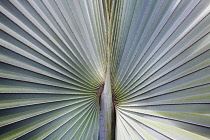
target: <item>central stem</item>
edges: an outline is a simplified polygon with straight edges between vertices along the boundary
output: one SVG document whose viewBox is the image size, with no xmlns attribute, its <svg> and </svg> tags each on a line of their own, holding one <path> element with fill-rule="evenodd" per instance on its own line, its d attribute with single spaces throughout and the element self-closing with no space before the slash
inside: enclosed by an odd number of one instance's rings
<svg viewBox="0 0 210 140">
<path fill-rule="evenodd" d="M 111 43 L 110 45 L 111 35 L 110 36 L 111 13 L 112 1 L 108 0 L 106 0 L 102 2 L 104 2 L 105 10 L 106 28 L 106 36 L 107 60 L 106 75 L 104 83 L 104 87 L 103 85 L 99 94 L 100 106 L 100 130 L 99 135 L 100 140 L 114 140 L 115 138 L 115 123 L 116 118 L 115 113 L 115 106 L 113 101 L 114 101 L 112 94 L 111 86 L 111 82 L 110 61 L 110 49 Z"/>
<path fill-rule="evenodd" d="M 100 140 L 109 140 L 114 139 L 115 128 L 114 123 L 115 123 L 113 117 L 114 119 L 114 109 L 111 90 L 110 72 L 110 52 L 108 47 L 108 59 L 107 66 L 106 77 L 103 91 L 101 95 L 100 102 L 100 109 L 101 107 L 100 114 Z"/>
</svg>

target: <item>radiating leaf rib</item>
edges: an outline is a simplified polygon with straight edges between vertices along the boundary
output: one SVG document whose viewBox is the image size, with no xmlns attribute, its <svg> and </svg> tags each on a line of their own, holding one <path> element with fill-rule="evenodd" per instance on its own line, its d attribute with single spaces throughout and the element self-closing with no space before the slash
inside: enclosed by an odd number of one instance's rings
<svg viewBox="0 0 210 140">
<path fill-rule="evenodd" d="M 27 125 L 26 125 L 14 130 L 15 131 L 11 131 L 1 136 L 1 139 L 11 139 L 19 137 L 28 133 L 31 131 L 36 129 L 56 119 L 57 119 L 62 116 L 65 115 L 75 109 L 77 108 L 74 108 L 70 106 L 71 107 L 67 107 L 70 109 L 61 109 L 54 113 L 53 114 L 53 115 L 43 118 L 37 121 L 31 123 Z M 79 107 L 81 106 L 85 107 L 84 106 L 88 104 L 88 103 L 84 104 L 80 104 Z"/>
<path fill-rule="evenodd" d="M 76 124 L 77 126 L 79 122 L 80 126 L 81 124 L 79 120 L 85 120 L 81 118 L 84 117 L 84 116 L 86 112 L 87 111 L 91 111 L 89 110 L 87 110 L 87 106 L 86 109 L 86 111 L 83 111 L 82 114 L 83 115 L 81 115 L 77 117 L 76 117 L 74 121 L 68 120 L 68 122 L 64 124 L 63 125 L 61 130 L 59 130 L 59 133 L 55 135 L 54 136 L 52 139 L 62 139 L 62 137 L 65 137 L 63 136 L 68 135 L 68 132 L 73 129 L 71 128 L 74 127 Z M 93 105 L 93 104 L 90 104 L 88 107 L 94 106 Z M 76 112 L 73 116 L 77 115 Z M 74 132 L 74 129 L 73 130 Z"/>
<path fill-rule="evenodd" d="M 50 129 L 46 129 L 42 132 L 30 139 L 41 139 L 45 138 L 54 132 L 67 123 L 71 121 L 71 125 L 72 124 L 76 121 L 74 119 L 74 121 L 72 120 L 76 117 L 77 119 L 81 117 L 79 116 L 83 116 L 88 112 L 86 111 L 91 111 L 86 109 L 88 108 L 84 108 L 79 111 L 81 112 L 76 112 L 74 116 L 73 116 L 69 114 L 68 116 L 63 119 L 60 120 L 52 125 Z M 93 114 L 93 118 L 95 115 L 96 114 Z"/>
<path fill-rule="evenodd" d="M 89 84 L 91 84 L 89 80 L 90 79 L 88 79 L 82 75 L 82 77 L 76 73 L 69 73 L 70 71 L 74 71 L 68 67 L 68 72 L 67 70 L 66 72 L 67 68 L 64 67 L 64 69 L 60 67 L 58 67 L 49 63 L 46 63 L 48 62 L 42 60 L 35 56 L 19 48 L 16 47 L 18 46 L 13 46 L 15 45 L 9 43 L 9 42 L 2 40 L 0 40 L 1 45 L 3 45 L 7 46 L 6 48 L 11 50 L 18 54 L 19 54 L 40 64 L 46 67 L 56 71 L 64 75 L 72 75 L 67 77 L 69 77 L 74 80 L 83 84 L 87 84 L 89 81 Z"/>
<path fill-rule="evenodd" d="M 60 57 L 62 58 L 62 60 L 69 64 L 68 61 L 65 60 L 65 57 L 62 56 L 62 53 L 63 52 L 61 52 L 55 47 L 53 47 L 48 44 L 51 42 L 49 42 L 43 43 L 45 42 L 42 42 L 46 40 L 41 41 L 43 40 L 40 41 L 44 44 L 43 45 L 47 46 L 47 48 L 49 48 L 51 50 Z M 33 36 L 37 34 L 35 33 L 30 34 Z M 13 20 L 16 18 L 11 18 Z M 90 67 L 86 67 L 84 68 L 88 68 Z M 94 78 L 96 77 L 92 77 L 90 78 Z M 60 52 L 61 54 L 57 53 Z M 39 39 L 38 39 L 39 41 L 41 40 Z M 84 62 L 83 65 L 85 64 Z M 17 17 L 19 17 L 18 15 Z M 17 21 L 16 23 L 18 23 Z M 27 29 L 26 31 L 28 31 Z M 45 43 L 49 43 L 47 44 Z M 20 20 L 20 22 L 21 22 L 21 21 Z M 39 35 L 40 35 L 40 34 L 39 33 Z M 43 35 L 42 34 L 42 36 L 43 36 Z M 36 37 L 37 37 L 37 36 L 36 35 Z M 52 44 L 51 43 L 51 45 L 52 45 Z M 84 56 L 84 55 L 83 54 L 83 56 Z"/>
<path fill-rule="evenodd" d="M 48 113 L 48 112 L 56 110 L 61 109 L 67 106 L 73 106 L 75 104 L 84 103 L 82 102 L 87 101 L 90 99 L 78 99 L 76 100 L 74 99 L 67 102 L 64 100 L 56 101 L 58 100 L 53 101 L 53 103 L 57 102 L 57 104 L 52 106 L 44 107 L 37 109 L 27 111 L 6 116 L 2 117 L 0 117 L 1 123 L 0 122 L 0 127 L 14 123 L 20 121 L 36 116 L 41 114 Z M 48 99 L 46 102 L 41 102 L 34 104 L 24 104 L 25 106 L 32 105 L 43 104 L 50 103 Z"/>
<path fill-rule="evenodd" d="M 172 139 L 180 139 L 184 137 L 184 138 L 191 139 L 196 139 L 194 140 L 198 139 L 207 140 L 207 138 L 203 137 L 185 130 L 175 127 L 161 123 L 154 121 L 143 118 L 136 115 L 132 114 L 122 111 L 120 111 L 127 115 L 142 123 L 145 123 L 143 124 L 147 125 L 152 128 L 169 137 Z"/>
<path fill-rule="evenodd" d="M 87 98 L 87 94 L 85 98 L 85 96 L 72 95 L 74 96 L 62 97 L 63 96 L 59 97 L 43 98 L 28 98 L 30 99 L 29 101 L 27 97 L 26 99 L 21 99 L 5 100 L 1 100 L 2 105 L 1 103 L 0 107 L 2 109 L 13 108 L 18 107 L 32 105 L 46 103 L 54 102 L 65 101 L 77 99 L 83 99 Z"/>
<path fill-rule="evenodd" d="M 127 109 L 124 107 L 122 107 L 122 111 L 123 110 L 134 112 L 140 113 L 148 115 L 160 117 L 176 120 L 188 123 L 194 124 L 200 126 L 206 127 L 210 127 L 210 123 L 208 122 L 209 118 L 209 116 L 206 116 L 202 114 L 199 114 L 187 112 L 174 112 L 158 111 L 154 111 L 139 109 L 133 109 L 131 108 Z"/>
<path fill-rule="evenodd" d="M 147 139 L 156 140 L 156 138 L 154 137 L 146 131 L 141 127 L 134 121 L 131 119 L 127 117 L 123 119 L 128 123 L 126 124 L 130 124 L 130 125 L 134 130 L 135 128 L 135 133 L 139 133 L 137 134 L 141 135 L 142 138 Z"/>
</svg>

